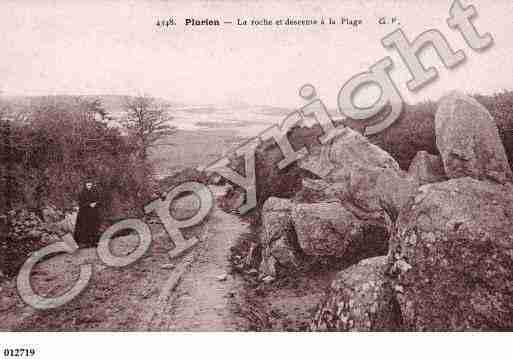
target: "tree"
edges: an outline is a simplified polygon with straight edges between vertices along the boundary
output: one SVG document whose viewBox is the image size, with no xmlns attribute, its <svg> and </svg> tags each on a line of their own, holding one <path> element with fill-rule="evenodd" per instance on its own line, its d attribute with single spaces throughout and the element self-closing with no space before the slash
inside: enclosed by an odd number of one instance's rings
<svg viewBox="0 0 513 359">
<path fill-rule="evenodd" d="M 176 132 L 176 127 L 170 125 L 169 122 L 173 118 L 168 115 L 168 106 L 157 102 L 155 99 L 147 96 L 139 96 L 134 98 L 127 98 L 125 105 L 125 109 L 127 113 L 127 118 L 124 123 L 128 130 L 130 130 L 136 141 L 139 151 L 140 159 L 147 160 L 149 148 L 165 144 L 158 141 Z"/>
<path fill-rule="evenodd" d="M 0 215 L 11 209 L 26 208 L 37 213 L 49 203 L 60 209 L 70 209 L 74 204 L 84 178 L 91 176 L 97 181 L 103 198 L 102 210 L 106 219 L 117 218 L 121 215 L 138 213 L 141 206 L 149 200 L 154 191 L 154 183 L 151 165 L 139 157 L 139 149 L 131 138 L 124 135 L 119 127 L 110 125 L 102 119 L 110 117 L 101 102 L 95 99 L 66 96 L 44 96 L 30 99 L 27 104 L 4 101 L 0 97 Z"/>
</svg>

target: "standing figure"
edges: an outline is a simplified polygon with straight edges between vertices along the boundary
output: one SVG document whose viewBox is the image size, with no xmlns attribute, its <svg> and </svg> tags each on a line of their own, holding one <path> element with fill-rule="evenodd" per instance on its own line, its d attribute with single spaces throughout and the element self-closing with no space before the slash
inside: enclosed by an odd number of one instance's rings
<svg viewBox="0 0 513 359">
<path fill-rule="evenodd" d="M 74 234 L 74 239 L 80 248 L 93 247 L 97 245 L 99 234 L 100 217 L 99 214 L 99 195 L 91 180 L 87 180 L 84 188 L 79 195 L 79 209 L 76 222 Z"/>
</svg>

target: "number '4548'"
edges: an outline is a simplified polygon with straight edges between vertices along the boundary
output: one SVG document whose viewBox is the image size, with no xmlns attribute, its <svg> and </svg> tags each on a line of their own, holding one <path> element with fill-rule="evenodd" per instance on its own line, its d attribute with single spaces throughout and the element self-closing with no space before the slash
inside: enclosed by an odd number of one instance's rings
<svg viewBox="0 0 513 359">
<path fill-rule="evenodd" d="M 170 19 L 158 19 L 156 25 L 156 26 L 161 27 L 167 27 L 176 25 L 175 20 L 172 18 L 168 18 Z"/>
</svg>

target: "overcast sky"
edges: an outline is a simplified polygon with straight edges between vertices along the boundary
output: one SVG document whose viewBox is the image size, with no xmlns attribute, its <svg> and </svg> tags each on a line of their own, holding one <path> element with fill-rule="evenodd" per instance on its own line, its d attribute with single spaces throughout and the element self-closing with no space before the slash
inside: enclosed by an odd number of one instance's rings
<svg viewBox="0 0 513 359">
<path fill-rule="evenodd" d="M 303 102 L 296 93 L 303 83 L 312 83 L 329 107 L 335 107 L 338 90 L 352 76 L 363 71 L 385 56 L 391 56 L 395 64 L 392 75 L 405 99 L 411 102 L 426 98 L 435 99 L 448 90 L 455 89 L 488 93 L 513 88 L 513 3 L 509 0 L 462 0 L 464 5 L 473 3 L 480 16 L 473 22 L 480 33 L 491 32 L 496 44 L 481 54 L 469 49 L 459 33 L 449 28 L 445 23 L 452 0 L 410 1 L 365 1 L 361 0 L 309 1 L 127 1 L 74 0 L 58 1 L 34 0 L 0 1 L 0 88 L 6 94 L 132 94 L 145 93 L 179 102 L 202 104 L 248 103 L 281 106 L 300 106 Z M 408 38 L 412 39 L 422 32 L 432 28 L 438 29 L 446 36 L 453 48 L 464 50 L 468 61 L 454 70 L 446 70 L 434 57 L 434 51 L 428 49 L 423 56 L 427 63 L 439 66 L 439 79 L 413 95 L 404 85 L 410 76 L 397 54 L 381 46 L 380 39 L 395 29 L 398 25 L 377 25 L 380 16 L 399 17 L 401 27 Z M 282 18 L 286 16 L 307 18 L 334 17 L 362 18 L 363 24 L 355 28 L 351 26 L 281 27 L 239 27 L 232 25 L 201 27 L 184 27 L 184 18 L 216 18 L 232 22 L 239 18 Z M 172 28 L 157 28 L 156 19 L 174 17 L 178 24 Z"/>
</svg>

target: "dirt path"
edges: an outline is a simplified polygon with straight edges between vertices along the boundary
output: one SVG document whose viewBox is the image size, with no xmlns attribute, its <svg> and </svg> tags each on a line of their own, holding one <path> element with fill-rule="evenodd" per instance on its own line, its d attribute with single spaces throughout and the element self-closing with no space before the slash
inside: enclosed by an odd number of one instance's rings
<svg viewBox="0 0 513 359">
<path fill-rule="evenodd" d="M 168 298 L 161 298 L 159 305 L 151 319 L 147 321 L 147 328 L 151 330 L 190 331 L 235 331 L 247 330 L 249 324 L 245 318 L 241 316 L 242 312 L 240 308 L 244 295 L 242 278 L 232 275 L 229 262 L 230 250 L 239 236 L 248 231 L 247 225 L 240 221 L 237 216 L 225 213 L 215 206 L 209 217 L 205 234 L 195 251 L 186 255 L 178 267 L 175 275 L 170 277 L 166 285 L 170 294 Z M 212 187 L 212 191 L 216 197 L 224 193 L 221 187 Z"/>
<path fill-rule="evenodd" d="M 33 274 L 33 286 L 40 294 L 53 296 L 60 294 L 76 280 L 81 262 L 94 264 L 93 276 L 87 289 L 71 302 L 59 308 L 43 311 L 33 309 L 21 301 L 16 292 L 14 279 L 0 284 L 0 318 L 0 330 L 69 330 L 148 330 L 219 331 L 244 330 L 249 327 L 247 321 L 238 314 L 243 290 L 242 279 L 230 275 L 229 260 L 230 248 L 239 235 L 247 231 L 246 226 L 235 216 L 214 208 L 207 221 L 187 235 L 198 235 L 201 239 L 200 243 L 184 256 L 170 260 L 167 254 L 172 245 L 160 226 L 152 225 L 153 241 L 148 253 L 134 264 L 124 268 L 112 268 L 102 265 L 94 249 L 80 250 L 73 254 L 58 255 L 37 265 Z M 114 241 L 113 252 L 117 255 L 130 252 L 137 244 L 136 236 L 125 236 Z M 219 188 L 213 188 L 217 196 L 223 191 Z"/>
<path fill-rule="evenodd" d="M 228 259 L 231 247 L 239 236 L 248 230 L 236 216 L 224 212 L 216 209 L 211 219 L 215 223 L 208 239 L 203 243 L 203 247 L 196 260 L 192 265 L 190 271 L 184 275 L 180 284 L 177 288 L 172 308 L 172 314 L 166 329 L 182 331 L 230 331 L 243 330 L 249 326 L 246 320 L 236 315 L 238 299 L 243 286 L 241 278 L 230 274 Z"/>
</svg>

